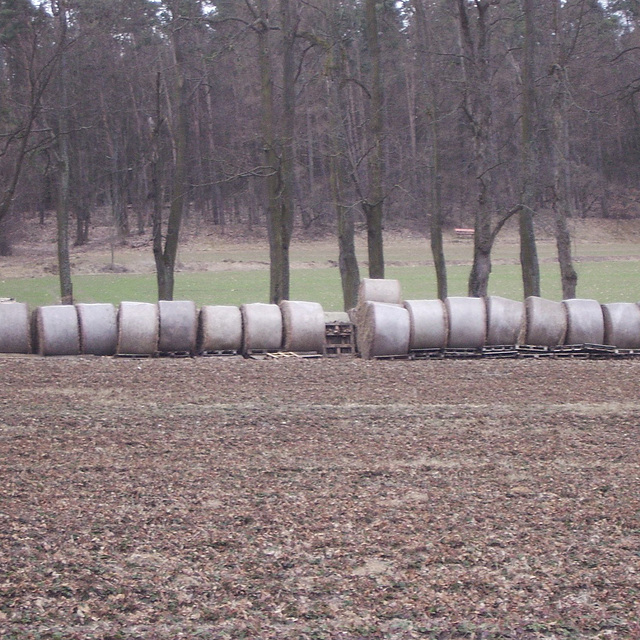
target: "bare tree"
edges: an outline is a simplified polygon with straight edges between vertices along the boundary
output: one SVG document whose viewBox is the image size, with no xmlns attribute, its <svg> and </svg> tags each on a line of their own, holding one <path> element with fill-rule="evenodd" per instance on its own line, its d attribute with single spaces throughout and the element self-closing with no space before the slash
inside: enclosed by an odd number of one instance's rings
<svg viewBox="0 0 640 640">
<path fill-rule="evenodd" d="M 540 275 L 533 219 L 534 203 L 534 183 L 536 172 L 536 143 L 534 131 L 535 95 L 535 48 L 536 44 L 534 10 L 534 0 L 523 0 L 524 30 L 522 77 L 522 186 L 521 207 L 519 217 L 520 239 L 520 257 L 522 272 L 524 297 L 540 296 Z"/>
</svg>

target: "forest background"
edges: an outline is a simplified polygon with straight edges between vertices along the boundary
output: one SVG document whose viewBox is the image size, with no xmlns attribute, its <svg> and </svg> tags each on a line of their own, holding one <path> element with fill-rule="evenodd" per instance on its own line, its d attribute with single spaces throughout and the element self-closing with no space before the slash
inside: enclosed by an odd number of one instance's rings
<svg viewBox="0 0 640 640">
<path fill-rule="evenodd" d="M 125 243 L 137 234 L 151 236 L 160 298 L 172 298 L 178 245 L 185 215 L 200 232 L 266 228 L 270 255 L 270 299 L 275 302 L 289 297 L 289 250 L 294 229 L 316 238 L 336 234 L 345 309 L 355 304 L 360 276 L 385 277 L 383 227 L 427 229 L 437 275 L 439 298 L 448 295 L 442 231 L 462 226 L 475 229 L 469 295 L 486 295 L 494 240 L 508 220 L 518 219 L 524 295 L 540 295 L 539 271 L 534 224 L 540 214 L 553 218 L 564 298 L 575 297 L 576 282 L 568 220 L 589 217 L 624 219 L 640 215 L 637 186 L 640 150 L 638 0 L 385 0 L 170 0 L 62 0 L 58 1 L 0 0 L 0 254 L 8 255 L 26 217 L 55 215 L 62 302 L 73 301 L 69 246 L 88 242 L 97 211 L 109 210 L 117 242 Z M 360 272 L 353 238 L 360 227 L 367 231 L 367 274 Z"/>
</svg>

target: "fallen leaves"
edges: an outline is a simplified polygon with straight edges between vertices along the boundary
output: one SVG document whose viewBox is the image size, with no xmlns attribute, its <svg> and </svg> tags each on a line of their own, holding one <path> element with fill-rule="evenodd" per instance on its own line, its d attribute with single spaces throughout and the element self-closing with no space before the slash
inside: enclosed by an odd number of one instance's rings
<svg viewBox="0 0 640 640">
<path fill-rule="evenodd" d="M 281 361 L 269 363 L 231 359 L 170 360 L 56 359 L 25 358 L 3 361 L 3 377 L 13 383 L 0 389 L 0 493 L 0 638 L 6 638 L 398 638 L 639 638 L 640 475 L 638 471 L 640 409 L 635 402 L 640 362 L 439 362 Z"/>
</svg>

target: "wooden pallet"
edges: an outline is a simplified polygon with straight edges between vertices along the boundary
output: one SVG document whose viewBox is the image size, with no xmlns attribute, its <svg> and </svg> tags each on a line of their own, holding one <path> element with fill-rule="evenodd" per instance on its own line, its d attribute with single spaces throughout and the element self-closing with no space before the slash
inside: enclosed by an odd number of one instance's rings
<svg viewBox="0 0 640 640">
<path fill-rule="evenodd" d="M 325 324 L 325 343 L 323 352 L 325 356 L 331 357 L 350 356 L 355 354 L 355 327 L 352 323 L 338 322 L 331 322 Z"/>
<path fill-rule="evenodd" d="M 201 356 L 206 357 L 237 356 L 241 354 L 236 350 L 206 350 L 208 351 L 203 351 L 198 354 Z"/>
</svg>

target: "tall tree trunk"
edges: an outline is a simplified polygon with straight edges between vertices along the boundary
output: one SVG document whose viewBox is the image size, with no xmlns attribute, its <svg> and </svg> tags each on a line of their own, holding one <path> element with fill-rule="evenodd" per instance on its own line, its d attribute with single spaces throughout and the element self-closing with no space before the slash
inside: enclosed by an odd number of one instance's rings
<svg viewBox="0 0 640 640">
<path fill-rule="evenodd" d="M 483 297 L 488 294 L 488 283 L 491 270 L 491 253 L 494 237 L 492 230 L 492 212 L 493 206 L 491 176 L 492 169 L 495 164 L 494 159 L 492 133 L 491 67 L 490 50 L 490 27 L 488 21 L 491 4 L 490 0 L 477 0 L 475 4 L 477 13 L 475 37 L 469 20 L 467 0 L 457 0 L 461 54 L 461 61 L 464 78 L 464 111 L 471 127 L 474 146 L 473 166 L 477 182 L 478 192 L 474 229 L 474 259 L 469 279 L 468 292 L 470 296 Z"/>
<path fill-rule="evenodd" d="M 431 192 L 430 231 L 430 244 L 436 273 L 437 291 L 438 298 L 444 301 L 448 295 L 448 288 L 446 262 L 444 251 L 441 188 L 442 177 L 440 173 L 439 134 L 437 115 L 433 112 L 431 118 L 432 140 L 432 159 L 433 167 L 432 171 Z"/>
<path fill-rule="evenodd" d="M 383 223 L 383 205 L 384 199 L 382 179 L 383 173 L 383 92 L 381 70 L 381 58 L 378 34 L 378 22 L 376 12 L 376 0 L 365 0 L 365 26 L 367 46 L 370 58 L 371 72 L 371 108 L 369 122 L 369 128 L 371 139 L 371 149 L 368 163 L 370 187 L 367 199 L 362 203 L 366 219 L 369 266 L 369 278 L 384 278 Z"/>
<path fill-rule="evenodd" d="M 346 131 L 343 120 L 347 113 L 340 93 L 344 75 L 343 54 L 339 40 L 340 36 L 334 20 L 330 23 L 331 41 L 328 46 L 327 75 L 329 119 L 330 123 L 329 138 L 330 151 L 329 168 L 329 177 L 332 197 L 336 213 L 339 256 L 338 262 L 343 296 L 343 306 L 345 311 L 357 306 L 360 275 L 355 249 L 355 229 L 353 208 L 343 202 L 343 192 L 346 179 L 346 151 L 344 142 Z"/>
<path fill-rule="evenodd" d="M 552 160 L 554 178 L 553 195 L 553 208 L 555 217 L 556 241 L 561 278 L 563 299 L 575 298 L 578 279 L 578 275 L 573 265 L 570 232 L 566 218 L 572 215 L 571 196 L 570 150 L 568 120 L 568 96 L 566 73 L 566 46 L 562 39 L 562 4 L 560 0 L 554 0 L 554 28 L 555 38 L 554 47 L 556 60 L 551 69 L 554 81 L 554 92 L 552 104 L 552 125 L 553 129 Z"/>
<path fill-rule="evenodd" d="M 58 188 L 57 219 L 57 248 L 59 276 L 61 299 L 61 304 L 73 304 L 73 289 L 71 275 L 69 245 L 69 192 L 70 170 L 69 147 L 68 141 L 69 133 L 69 125 L 68 74 L 66 50 L 62 47 L 59 62 L 59 80 L 60 92 L 58 144 L 57 155 L 59 183 Z M 58 21 L 60 42 L 65 42 L 67 35 L 67 10 L 63 1 L 58 4 Z"/>
<path fill-rule="evenodd" d="M 271 60 L 271 50 L 269 34 L 269 9 L 267 0 L 260 0 L 259 11 L 258 42 L 258 59 L 261 84 L 261 129 L 267 174 L 266 179 L 267 201 L 267 224 L 270 253 L 270 302 L 277 303 L 289 295 L 283 290 L 288 284 L 288 254 L 285 250 L 282 232 L 283 225 L 281 199 L 281 166 L 276 151 L 275 128 L 275 115 L 273 93 L 273 75 Z M 282 275 L 286 269 L 286 277 Z"/>
<path fill-rule="evenodd" d="M 283 96 L 281 181 L 279 227 L 281 256 L 281 266 L 277 281 L 272 290 L 272 301 L 278 303 L 290 297 L 290 257 L 289 252 L 294 220 L 294 204 L 295 182 L 294 160 L 295 112 L 295 76 L 296 72 L 294 55 L 295 29 L 290 0 L 280 0 L 280 7 L 282 26 L 283 52 Z"/>
<path fill-rule="evenodd" d="M 534 0 L 523 0 L 525 27 L 523 59 L 522 116 L 522 206 L 519 216 L 520 244 L 520 258 L 522 273 L 524 297 L 540 296 L 540 273 L 533 220 L 534 200 L 534 178 L 536 170 L 536 158 L 534 132 L 535 93 L 534 76 L 535 64 L 534 53 L 535 47 L 534 12 Z"/>
<path fill-rule="evenodd" d="M 187 197 L 186 180 L 188 128 L 188 95 L 186 79 L 184 41 L 187 21 L 183 19 L 189 15 L 183 15 L 174 9 L 174 27 L 171 34 L 175 66 L 174 92 L 176 121 L 173 130 L 173 154 L 174 160 L 171 195 L 166 235 L 163 248 L 159 252 L 157 227 L 154 223 L 154 255 L 157 275 L 158 295 L 159 300 L 172 300 L 174 293 L 175 269 L 181 226 Z"/>
<path fill-rule="evenodd" d="M 426 82 L 429 102 L 428 113 L 431 129 L 431 153 L 432 165 L 430 190 L 431 209 L 428 216 L 429 220 L 430 245 L 436 273 L 438 299 L 445 300 L 448 295 L 448 288 L 446 262 L 444 251 L 443 232 L 443 217 L 441 191 L 442 178 L 441 174 L 440 151 L 439 119 L 435 80 L 430 57 L 427 53 L 431 47 L 431 37 L 423 0 L 413 0 L 413 4 L 420 38 L 419 54 L 417 58 L 420 68 L 424 69 L 427 75 Z"/>
</svg>

